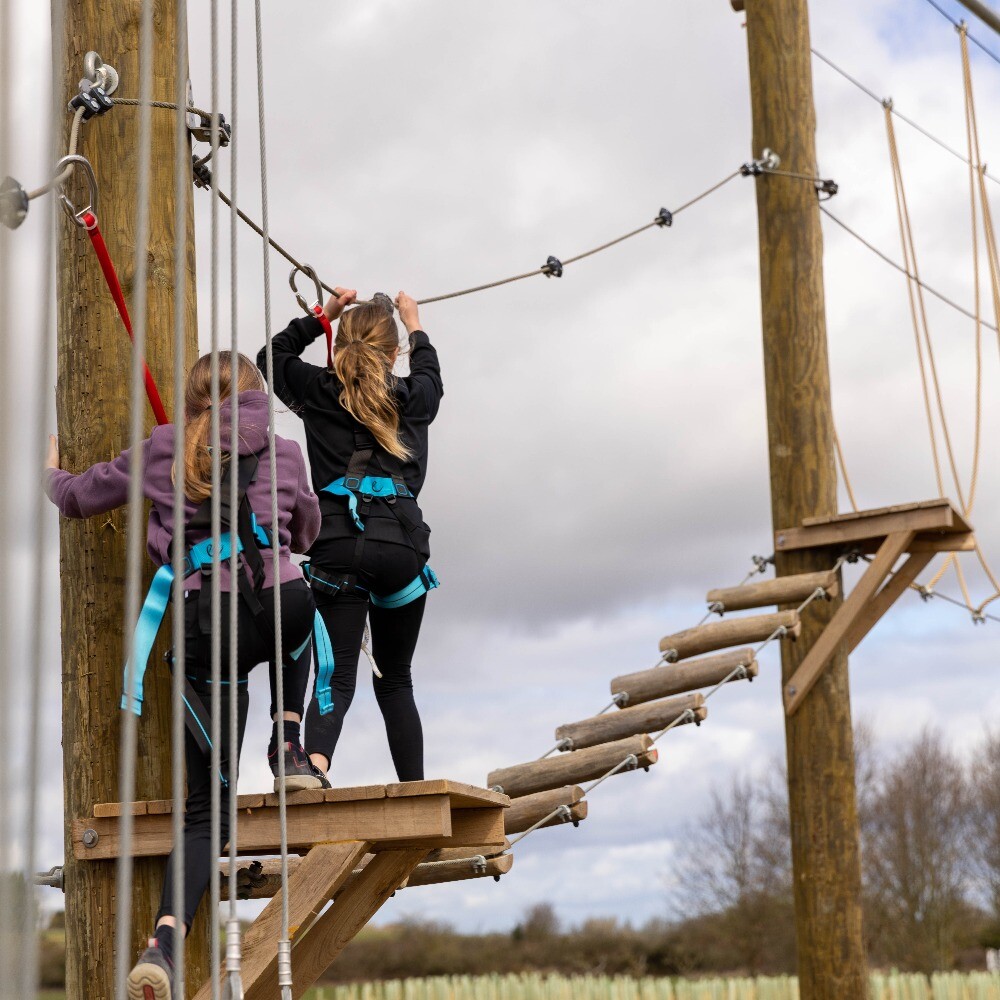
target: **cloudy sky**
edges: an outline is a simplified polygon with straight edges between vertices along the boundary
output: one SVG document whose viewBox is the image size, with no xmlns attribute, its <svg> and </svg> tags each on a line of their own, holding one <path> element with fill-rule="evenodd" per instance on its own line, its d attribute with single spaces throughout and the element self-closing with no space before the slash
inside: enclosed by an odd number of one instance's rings
<svg viewBox="0 0 1000 1000">
<path fill-rule="evenodd" d="M 538 278 L 421 310 L 422 321 L 441 353 L 446 395 L 432 435 L 430 472 L 422 498 L 443 587 L 430 598 L 414 673 L 426 730 L 428 774 L 481 783 L 490 768 L 533 758 L 550 747 L 555 726 L 586 717 L 606 703 L 610 677 L 654 664 L 658 638 L 700 619 L 706 590 L 741 580 L 754 553 L 771 553 L 753 180 L 738 179 L 675 221 L 568 269 L 561 280 Z M 396 0 L 267 2 L 264 11 L 270 206 L 272 233 L 332 283 L 427 297 L 538 267 L 549 254 L 566 257 L 629 230 L 724 178 L 751 154 L 744 20 L 724 2 L 510 0 L 502 5 Z M 582 827 L 542 831 L 525 841 L 507 878 L 401 892 L 380 914 L 381 921 L 416 916 L 447 920 L 469 930 L 510 927 L 529 904 L 549 900 L 569 923 L 599 915 L 639 921 L 671 912 L 671 860 L 688 823 L 732 774 L 770 767 L 784 750 L 777 660 L 766 654 L 758 684 L 731 686 L 712 701 L 707 725 L 671 733 L 652 772 L 626 775 L 600 787 Z M 859 503 L 869 507 L 937 496 L 903 277 L 827 222 L 825 268 L 834 409 Z M 891 747 L 933 722 L 965 749 L 997 718 L 998 624 L 974 627 L 963 609 L 906 596 L 852 659 L 852 703 Z M 815 47 L 953 147 L 965 149 L 958 40 L 952 28 L 922 0 L 845 0 L 812 4 Z M 881 107 L 819 61 L 815 67 L 820 168 L 841 186 L 829 208 L 896 260 L 901 258 Z M 973 294 L 967 170 L 949 154 L 901 122 L 897 128 L 922 276 L 969 308 Z M 39 330 L 41 209 L 7 243 L 12 279 L 3 377 L 8 428 L 24 420 Z M 975 324 L 930 297 L 927 310 L 962 480 L 972 467 Z M 47 509 L 49 604 L 37 625 L 51 638 L 45 660 L 45 757 L 40 868 L 61 861 L 56 515 Z M 16 61 L 15 146 L 7 170 L 31 186 L 46 170 L 30 95 L 43 88 L 47 30 L 41 4 L 12 0 L 24 47 Z M 998 338 L 984 330 L 984 460 L 975 522 L 987 553 L 1000 563 Z M 336 784 L 360 784 L 393 779 L 380 718 L 364 681 L 333 769 Z M 11 433 L 6 444 L 16 525 L 3 544 L 10 571 L 27 580 L 36 460 L 26 439 Z M 239 94 L 241 203 L 260 217 L 250 7 L 246 8 Z M 259 240 L 244 229 L 239 245 L 240 341 L 251 352 L 264 341 Z M 984 159 L 999 156 L 1000 66 L 972 49 Z M 267 785 L 265 710 L 258 699 L 243 757 L 242 790 Z M 196 197 L 202 340 L 208 332 L 208 195 Z M 198 9 L 191 68 L 196 104 L 209 103 L 208 25 Z M 296 313 L 282 261 L 273 260 L 274 329 Z M 23 677 L 26 604 L 15 594 L 6 640 Z M 970 561 L 969 579 L 980 600 L 992 589 Z M 301 440 L 300 423 L 286 412 L 278 431 Z"/>
</svg>

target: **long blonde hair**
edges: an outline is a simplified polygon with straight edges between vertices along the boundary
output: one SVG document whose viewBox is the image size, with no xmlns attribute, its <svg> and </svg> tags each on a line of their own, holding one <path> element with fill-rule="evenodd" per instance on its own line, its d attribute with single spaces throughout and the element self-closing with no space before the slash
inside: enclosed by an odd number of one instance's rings
<svg viewBox="0 0 1000 1000">
<path fill-rule="evenodd" d="M 341 317 L 334 345 L 334 370 L 342 385 L 339 401 L 342 406 L 371 432 L 380 446 L 397 458 L 406 459 L 410 453 L 400 438 L 398 406 L 393 391 L 392 365 L 394 353 L 399 346 L 398 330 L 391 308 L 377 301 L 360 305 L 348 311 Z"/>
<path fill-rule="evenodd" d="M 188 375 L 185 392 L 185 415 L 186 421 L 184 458 L 185 474 L 185 495 L 194 502 L 200 503 L 211 495 L 211 457 L 210 442 L 211 420 L 211 354 L 200 357 Z M 237 354 L 237 393 L 252 390 L 265 390 L 264 381 L 257 367 L 245 355 Z M 228 351 L 220 351 L 218 356 L 219 364 L 219 399 L 220 403 L 232 394 L 232 354 Z M 224 455 L 223 462 L 229 457 Z"/>
</svg>

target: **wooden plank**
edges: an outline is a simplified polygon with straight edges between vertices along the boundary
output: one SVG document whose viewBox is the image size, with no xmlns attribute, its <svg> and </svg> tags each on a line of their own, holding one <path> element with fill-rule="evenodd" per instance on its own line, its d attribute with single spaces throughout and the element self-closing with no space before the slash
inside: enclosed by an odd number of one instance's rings
<svg viewBox="0 0 1000 1000">
<path fill-rule="evenodd" d="M 884 515 L 901 514 L 947 506 L 951 506 L 948 498 L 941 497 L 922 501 L 911 502 L 883 507 L 825 515 L 810 516 L 803 518 L 802 525 L 809 527 L 834 523 L 848 523 L 854 521 L 867 520 Z"/>
<path fill-rule="evenodd" d="M 386 798 L 386 785 L 372 785 L 370 786 L 356 786 L 326 789 L 310 789 L 287 793 L 287 804 L 299 804 L 319 802 L 342 802 L 375 800 Z M 279 801 L 278 793 L 269 793 L 263 796 L 263 804 L 269 806 L 277 806 Z"/>
<path fill-rule="evenodd" d="M 912 553 L 922 552 L 939 553 L 974 551 L 976 543 L 976 539 L 973 532 L 967 533 L 943 533 L 917 534 L 909 547 L 908 551 Z M 874 554 L 883 540 L 882 537 L 858 542 L 853 548 L 864 554 Z"/>
<path fill-rule="evenodd" d="M 485 859 L 485 865 L 478 865 L 479 858 L 471 857 L 453 860 L 421 863 L 412 872 L 405 883 L 407 888 L 479 878 L 492 877 L 497 880 L 510 871 L 514 861 L 513 855 L 508 854 Z"/>
<path fill-rule="evenodd" d="M 697 659 L 688 660 L 666 666 L 660 666 L 614 678 L 611 683 L 612 696 L 625 695 L 627 699 L 624 704 L 633 706 L 662 698 L 716 685 L 729 675 L 738 666 L 744 666 L 747 680 L 758 675 L 759 670 L 752 648 L 743 648 Z"/>
<path fill-rule="evenodd" d="M 648 736 L 635 736 L 628 739 L 535 761 L 495 770 L 488 775 L 487 784 L 500 786 L 512 798 L 599 778 L 630 755 L 637 756 L 640 767 L 648 767 L 656 762 L 657 752 Z"/>
<path fill-rule="evenodd" d="M 356 865 L 366 853 L 368 846 L 365 842 L 317 845 L 292 869 L 290 864 L 288 887 L 289 929 L 293 945 L 299 932 L 310 927 L 322 909 L 353 872 Z M 242 942 L 242 977 L 245 997 L 264 997 L 263 984 L 274 983 L 271 998 L 277 995 L 277 944 L 281 936 L 282 918 L 282 894 L 278 892 L 246 932 Z M 212 984 L 210 979 L 198 991 L 195 1000 L 211 1000 Z M 223 966 L 222 977 L 224 982 L 226 970 Z"/>
<path fill-rule="evenodd" d="M 451 828 L 450 833 L 434 837 L 419 837 L 392 835 L 379 839 L 372 849 L 376 851 L 405 849 L 423 845 L 426 849 L 459 847 L 478 844 L 502 844 L 504 840 L 503 807 L 495 806 L 489 809 L 478 807 L 469 809 L 457 808 L 450 812 Z M 435 796 L 422 801 L 442 801 L 447 810 L 449 801 L 447 796 Z"/>
<path fill-rule="evenodd" d="M 948 500 L 942 499 L 915 504 L 902 505 L 828 518 L 810 518 L 800 527 L 781 528 L 774 533 L 776 550 L 789 551 L 796 549 L 838 545 L 879 538 L 904 531 L 921 532 L 969 533 L 970 527 Z"/>
<path fill-rule="evenodd" d="M 428 850 L 444 841 L 449 847 L 452 833 L 451 812 L 447 796 L 425 796 L 406 799 L 382 799 L 290 805 L 288 809 L 288 844 L 290 849 L 309 848 L 320 842 L 404 839 L 426 843 Z M 117 818 L 94 818 L 74 821 L 72 834 L 74 855 L 77 859 L 97 860 L 116 858 L 120 849 Z M 243 811 L 238 824 L 239 854 L 278 853 L 280 842 L 277 807 L 262 807 Z M 172 817 L 163 815 L 135 816 L 133 855 L 137 857 L 165 856 L 172 846 Z M 89 828 L 98 834 L 97 843 L 89 849 L 82 844 L 83 832 Z M 496 806 L 495 811 L 502 833 L 502 810 Z M 481 842 L 475 836 L 470 842 Z"/>
<path fill-rule="evenodd" d="M 112 803 L 100 803 L 95 805 L 93 811 L 93 815 L 100 818 L 115 817 L 121 817 L 124 813 L 123 804 L 118 802 Z M 146 802 L 138 801 L 131 803 L 130 814 L 134 816 L 146 814 Z"/>
<path fill-rule="evenodd" d="M 731 588 L 714 589 L 708 592 L 706 599 L 712 610 L 728 612 L 783 605 L 798 605 L 817 590 L 823 589 L 828 599 L 839 596 L 840 592 L 838 572 L 832 570 L 812 573 L 797 574 Z"/>
<path fill-rule="evenodd" d="M 390 851 L 379 854 L 358 874 L 353 876 L 339 893 L 335 903 L 319 917 L 304 936 L 294 944 L 293 955 L 294 985 L 292 990 L 295 1000 L 302 996 L 326 970 L 349 943 L 422 860 L 426 852 L 418 848 L 405 851 Z M 245 992 L 245 1000 L 273 1000 L 278 994 L 276 975 L 260 982 L 261 988 Z"/>
<path fill-rule="evenodd" d="M 762 642 L 780 628 L 786 629 L 788 637 L 797 638 L 801 628 L 798 614 L 794 611 L 784 611 L 771 614 L 727 619 L 691 628 L 662 638 L 658 646 L 667 662 L 673 662 L 716 650 L 748 643 Z"/>
<path fill-rule="evenodd" d="M 511 807 L 505 814 L 505 831 L 509 835 L 523 832 L 547 817 L 561 806 L 565 806 L 569 812 L 549 818 L 540 828 L 559 826 L 569 822 L 577 825 L 587 817 L 588 805 L 584 797 L 583 789 L 578 786 L 564 786 L 560 788 L 521 797 L 513 800 Z"/>
<path fill-rule="evenodd" d="M 896 573 L 889 579 L 878 593 L 862 610 L 849 632 L 847 639 L 849 651 L 853 651 L 869 632 L 900 597 L 934 557 L 935 553 L 922 552 L 911 554 Z"/>
<path fill-rule="evenodd" d="M 446 779 L 426 780 L 390 784 L 385 786 L 386 794 L 388 798 L 436 794 L 447 794 L 453 806 L 461 808 L 481 808 L 509 805 L 508 797 L 497 792 L 475 786 Z"/>
<path fill-rule="evenodd" d="M 867 604 L 876 593 L 901 555 L 905 552 L 914 535 L 913 530 L 904 530 L 888 535 L 875 558 L 784 687 L 786 715 L 793 715 L 818 679 L 827 663 L 847 636 Z"/>
<path fill-rule="evenodd" d="M 666 699 L 592 717 L 581 721 L 559 726 L 555 732 L 555 740 L 568 741 L 567 750 L 578 750 L 641 734 L 656 734 L 675 722 L 687 713 L 693 713 L 688 722 L 702 722 L 707 716 L 707 710 L 704 706 L 705 698 L 701 693 L 691 693 L 672 698 Z"/>
</svg>

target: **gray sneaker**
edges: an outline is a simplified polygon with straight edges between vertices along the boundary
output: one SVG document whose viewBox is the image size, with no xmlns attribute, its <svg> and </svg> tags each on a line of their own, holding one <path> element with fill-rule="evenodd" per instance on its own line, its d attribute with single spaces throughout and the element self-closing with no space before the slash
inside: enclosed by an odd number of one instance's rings
<svg viewBox="0 0 1000 1000">
<path fill-rule="evenodd" d="M 127 978 L 127 991 L 129 1000 L 172 1000 L 172 989 L 173 969 L 159 948 L 154 945 L 147 948 L 142 954 Z"/>
</svg>

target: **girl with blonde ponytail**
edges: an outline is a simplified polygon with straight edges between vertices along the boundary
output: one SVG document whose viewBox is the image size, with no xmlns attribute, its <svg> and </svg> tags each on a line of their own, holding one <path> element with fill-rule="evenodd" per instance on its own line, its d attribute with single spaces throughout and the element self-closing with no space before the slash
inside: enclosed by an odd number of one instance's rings
<svg viewBox="0 0 1000 1000">
<path fill-rule="evenodd" d="M 427 593 L 439 584 L 428 564 L 430 530 L 416 501 L 427 471 L 428 429 L 437 414 L 443 390 L 437 353 L 421 327 L 416 301 L 401 291 L 394 302 L 408 335 L 409 374 L 401 378 L 392 373 L 401 348 L 393 301 L 379 293 L 368 303 L 356 304 L 356 291 L 338 288 L 319 316 L 299 317 L 273 339 L 274 391 L 304 422 L 314 488 L 320 497 L 323 519 L 319 537 L 310 549 L 307 573 L 326 632 L 316 634 L 316 682 L 306 718 L 304 747 L 316 767 L 328 771 L 353 696 L 366 622 L 370 618 L 375 695 L 385 722 L 391 756 L 399 781 L 423 779 L 423 736 L 412 687 L 411 663 L 418 639 Z M 325 332 L 328 344 L 328 365 L 308 364 L 299 355 Z M 261 350 L 256 363 L 265 371 L 265 352 Z M 332 324 L 339 319 L 335 339 Z"/>
</svg>

